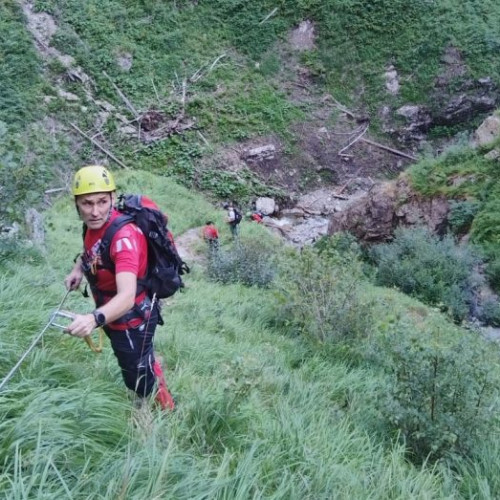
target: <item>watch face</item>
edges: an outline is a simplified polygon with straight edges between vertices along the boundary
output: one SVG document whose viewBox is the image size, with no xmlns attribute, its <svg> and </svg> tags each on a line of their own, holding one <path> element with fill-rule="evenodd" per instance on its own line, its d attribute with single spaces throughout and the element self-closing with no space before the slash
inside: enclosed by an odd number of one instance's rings
<svg viewBox="0 0 500 500">
<path fill-rule="evenodd" d="M 102 326 L 105 324 L 106 320 L 105 316 L 103 313 L 95 311 L 94 314 L 94 316 L 97 326 Z"/>
</svg>

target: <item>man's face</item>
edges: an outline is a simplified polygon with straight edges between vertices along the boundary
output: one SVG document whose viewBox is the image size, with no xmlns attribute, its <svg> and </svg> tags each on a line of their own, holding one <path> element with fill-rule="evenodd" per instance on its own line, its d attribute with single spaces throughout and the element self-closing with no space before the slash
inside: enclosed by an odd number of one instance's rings
<svg viewBox="0 0 500 500">
<path fill-rule="evenodd" d="M 76 204 L 82 221 L 86 224 L 89 229 L 99 229 L 107 222 L 111 207 L 114 200 L 114 193 L 105 192 L 101 193 L 95 193 L 76 196 Z"/>
</svg>

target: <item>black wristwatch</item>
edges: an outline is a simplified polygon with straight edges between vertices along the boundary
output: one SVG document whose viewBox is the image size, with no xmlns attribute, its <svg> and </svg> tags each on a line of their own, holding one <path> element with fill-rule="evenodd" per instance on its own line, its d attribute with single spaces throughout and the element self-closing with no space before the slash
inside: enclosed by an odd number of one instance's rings
<svg viewBox="0 0 500 500">
<path fill-rule="evenodd" d="M 92 313 L 94 317 L 94 319 L 96 323 L 96 327 L 100 327 L 106 324 L 106 318 L 104 314 L 100 311 L 96 309 Z"/>
</svg>

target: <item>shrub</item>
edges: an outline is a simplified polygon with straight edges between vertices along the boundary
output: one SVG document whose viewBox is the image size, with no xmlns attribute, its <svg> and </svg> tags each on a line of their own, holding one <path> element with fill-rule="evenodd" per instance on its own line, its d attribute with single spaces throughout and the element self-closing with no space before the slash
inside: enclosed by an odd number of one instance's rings
<svg viewBox="0 0 500 500">
<path fill-rule="evenodd" d="M 371 254 L 377 266 L 376 279 L 377 284 L 384 286 L 395 286 L 405 293 L 415 297 L 430 305 L 439 305 L 457 322 L 462 321 L 470 310 L 473 293 L 479 284 L 479 279 L 473 272 L 474 268 L 480 261 L 479 256 L 469 247 L 457 245 L 452 237 L 447 236 L 441 239 L 434 236 L 424 228 L 409 229 L 405 228 L 400 228 L 395 231 L 395 236 L 393 242 L 377 246 L 372 250 Z"/>
<path fill-rule="evenodd" d="M 473 241 L 480 243 L 491 243 L 497 245 L 500 243 L 500 232 L 498 228 L 500 227 L 500 201 L 497 196 L 499 192 L 495 192 L 489 201 L 484 206 L 475 218 L 471 228 L 471 234 Z"/>
<path fill-rule="evenodd" d="M 330 236 L 322 236 L 314 245 L 320 254 L 331 255 L 334 259 L 336 256 L 346 256 L 349 260 L 352 258 L 359 258 L 361 255 L 361 248 L 355 236 L 347 232 L 340 232 Z"/>
<path fill-rule="evenodd" d="M 454 234 L 466 234 L 470 228 L 475 215 L 479 209 L 479 203 L 474 201 L 460 201 L 450 200 L 450 211 L 448 216 L 448 220 L 450 227 Z"/>
<path fill-rule="evenodd" d="M 370 330 L 372 322 L 372 304 L 362 299 L 360 291 L 362 276 L 359 260 L 351 259 L 329 250 L 328 255 L 319 253 L 316 249 L 306 248 L 294 259 L 289 259 L 281 270 L 281 278 L 278 288 L 279 316 L 285 327 L 320 342 L 350 341 L 367 335 Z"/>
<path fill-rule="evenodd" d="M 487 264 L 486 271 L 486 275 L 489 283 L 496 292 L 500 291 L 500 256 L 496 252 L 490 259 Z"/>
<path fill-rule="evenodd" d="M 386 399 L 380 402 L 382 413 L 392 429 L 400 434 L 415 461 L 436 460 L 450 454 L 467 455 L 474 451 L 475 442 L 484 439 L 493 424 L 497 403 L 496 399 L 498 383 L 493 366 L 499 351 L 475 332 L 464 332 L 458 335 L 456 331 L 445 332 L 440 328 L 431 328 L 426 331 L 416 331 L 413 326 L 399 325 L 379 346 L 380 360 L 391 374 L 392 382 Z"/>
<path fill-rule="evenodd" d="M 256 241 L 238 241 L 230 249 L 220 248 L 216 251 L 210 251 L 208 255 L 207 272 L 209 279 L 222 283 L 235 283 L 239 282 L 245 285 L 250 286 L 268 287 L 274 279 L 276 272 L 274 253 L 272 249 L 263 247 L 261 243 Z"/>
<path fill-rule="evenodd" d="M 496 327 L 500 327 L 500 305 L 497 300 L 490 298 L 485 301 L 481 306 L 479 311 L 478 318 L 481 321 L 486 325 L 490 325 Z"/>
</svg>

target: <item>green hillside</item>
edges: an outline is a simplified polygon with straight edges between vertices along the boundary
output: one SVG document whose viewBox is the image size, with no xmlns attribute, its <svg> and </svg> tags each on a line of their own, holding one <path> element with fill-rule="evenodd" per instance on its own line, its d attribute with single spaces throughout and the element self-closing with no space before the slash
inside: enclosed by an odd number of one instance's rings
<svg viewBox="0 0 500 500">
<path fill-rule="evenodd" d="M 448 83 L 450 93 L 466 81 L 489 77 L 494 85 L 500 85 L 497 51 L 500 41 L 500 9 L 494 1 L 481 2 L 452 0 L 437 3 L 424 0 L 341 1 L 300 1 L 296 0 L 243 2 L 235 1 L 79 1 L 35 0 L 30 10 L 30 25 L 38 26 L 36 45 L 32 43 L 34 35 L 27 30 L 19 1 L 9 0 L 1 4 L 0 61 L 0 155 L 2 192 L 22 208 L 43 201 L 42 190 L 63 185 L 77 165 L 98 161 L 113 161 L 105 152 L 75 130 L 74 124 L 130 168 L 149 170 L 220 198 L 234 197 L 244 200 L 256 194 L 284 195 L 279 183 L 266 181 L 247 168 L 228 171 L 226 151 L 260 137 L 277 137 L 283 145 L 285 169 L 293 165 L 304 127 L 325 105 L 327 94 L 371 121 L 373 131 L 378 130 L 381 103 L 394 109 L 404 104 L 427 104 L 431 109 L 439 105 L 433 92 L 436 79 L 442 72 L 442 54 L 452 45 L 462 56 L 460 75 Z M 288 35 L 304 19 L 314 23 L 315 44 L 305 50 L 292 51 Z M 399 72 L 400 92 L 396 97 L 386 93 L 382 76 L 390 64 Z M 149 127 L 170 128 L 171 133 L 160 140 L 145 141 Z M 120 132 L 126 122 L 143 131 L 143 140 Z M 22 211 L 1 207 L 2 220 L 22 219 Z M 297 98 L 296 90 L 305 84 L 310 96 Z M 447 136 L 454 130 L 440 130 Z"/>
<path fill-rule="evenodd" d="M 336 324 L 346 321 L 350 329 L 321 339 L 311 335 L 321 323 L 311 317 L 305 325 L 286 308 L 294 303 L 310 310 L 318 298 L 311 289 L 308 297 L 294 296 L 295 284 L 285 275 L 269 289 L 208 282 L 201 264 L 195 264 L 186 282 L 186 291 L 169 300 L 163 311 L 166 325 L 158 330 L 157 349 L 168 365 L 167 381 L 179 404 L 174 414 L 164 414 L 155 409 L 150 416 L 136 413 L 124 388 L 108 344 L 101 355 L 93 354 L 82 341 L 51 329 L 0 394 L 0 490 L 5 498 L 313 498 L 466 498 L 479 493 L 481 498 L 495 498 L 500 490 L 497 475 L 498 455 L 495 385 L 499 376 L 497 356 L 478 336 L 452 326 L 444 316 L 394 291 L 374 288 L 358 276 L 349 287 L 349 309 L 337 308 Z M 2 263 L 0 362 L 4 374 L 41 330 L 64 293 L 62 281 L 80 244 L 77 216 L 70 200 L 65 198 L 47 213 L 48 244 L 46 256 L 28 247 Z M 394 383 L 390 355 L 418 374 L 432 376 L 430 361 L 445 363 L 437 378 L 449 390 L 464 390 L 471 399 L 477 389 L 468 383 L 482 383 L 477 399 L 436 402 L 436 428 L 424 432 L 439 432 L 432 439 L 449 450 L 442 460 L 428 466 L 419 464 L 418 455 L 408 455 L 393 431 L 386 411 L 404 413 L 404 406 L 397 410 L 386 399 Z M 213 210 L 203 199 L 155 176 L 133 173 L 121 176 L 120 190 L 134 187 L 153 196 L 170 215 L 176 234 L 199 224 L 199 214 Z M 271 238 L 261 226 L 243 225 L 242 244 Z M 64 307 L 80 311 L 92 310 L 91 302 L 74 292 Z M 330 278 L 346 280 L 357 273 L 351 262 Z M 439 429 L 444 424 L 457 433 L 451 442 Z M 232 249 L 225 228 L 222 234 L 225 250 Z M 459 364 L 456 372 L 445 358 L 450 356 Z M 487 366 L 487 379 L 473 372 Z M 293 251 L 281 252 L 292 266 Z M 364 315 L 363 332 L 355 331 Z M 422 400 L 422 416 L 430 404 Z M 417 354 L 423 347 L 431 357 Z M 282 304 L 283 288 L 289 296 Z M 181 209 L 182 200 L 192 209 Z M 308 273 L 300 283 L 307 286 Z M 397 348 L 388 348 L 385 338 Z M 467 459 L 459 458 L 467 450 Z"/>
<path fill-rule="evenodd" d="M 284 169 L 297 161 L 303 129 L 318 118 L 332 97 L 361 115 L 366 115 L 385 141 L 377 113 L 382 101 L 394 108 L 408 102 L 437 106 L 432 93 L 444 49 L 451 45 L 461 52 L 469 79 L 488 77 L 499 86 L 500 7 L 494 1 L 358 0 L 207 1 L 111 0 L 36 0 L 31 3 L 5 0 L 0 6 L 0 230 L 21 223 L 18 235 L 0 238 L 0 383 L 6 382 L 0 391 L 0 497 L 8 499 L 258 499 L 406 499 L 410 498 L 491 499 L 500 498 L 499 352 L 497 343 L 485 340 L 478 329 L 465 321 L 477 289 L 474 272 L 487 258 L 490 284 L 500 290 L 500 253 L 498 245 L 498 168 L 483 156 L 496 145 L 473 151 L 461 142 L 442 155 L 427 154 L 407 173 L 415 188 L 428 197 L 441 193 L 453 200 L 449 239 L 403 233 L 393 246 L 379 247 L 378 260 L 346 234 L 320 241 L 315 247 L 296 252 L 259 224 L 242 221 L 240 244 L 233 244 L 217 201 L 236 197 L 243 205 L 259 194 L 286 198 L 287 188 L 249 168 L 229 169 L 231 154 L 258 139 L 277 138 L 284 150 Z M 74 171 L 86 163 L 107 163 L 116 176 L 119 191 L 147 193 L 166 211 L 177 242 L 212 218 L 221 230 L 222 247 L 217 260 L 207 260 L 203 241 L 189 240 L 191 273 L 186 277 L 186 289 L 163 303 L 164 325 L 157 330 L 156 349 L 165 361 L 168 384 L 178 403 L 175 413 L 162 413 L 155 405 L 138 410 L 124 387 L 109 342 L 101 354 L 91 353 L 86 344 L 51 327 L 9 380 L 5 377 L 44 327 L 65 293 L 63 282 L 81 245 L 81 227 L 67 188 Z M 27 240 L 23 215 L 29 206 L 43 213 L 46 242 L 40 249 Z M 289 34 L 303 20 L 314 22 L 315 45 L 301 53 L 290 50 Z M 382 75 L 390 63 L 399 69 L 401 93 L 387 97 Z M 93 310 L 92 301 L 72 292 L 63 307 L 80 313 Z M 22 7 L 39 23 L 47 23 L 35 43 Z M 473 246 L 458 246 L 453 237 L 467 234 L 483 249 L 479 258 Z M 493 324 L 500 324 L 500 308 L 496 302 L 489 313 Z M 122 127 L 132 125 L 138 134 L 125 134 Z M 422 302 L 395 289 L 413 291 Z M 437 130 L 434 134 L 453 135 L 457 130 Z M 337 109 L 327 120 L 343 120 Z"/>
</svg>

